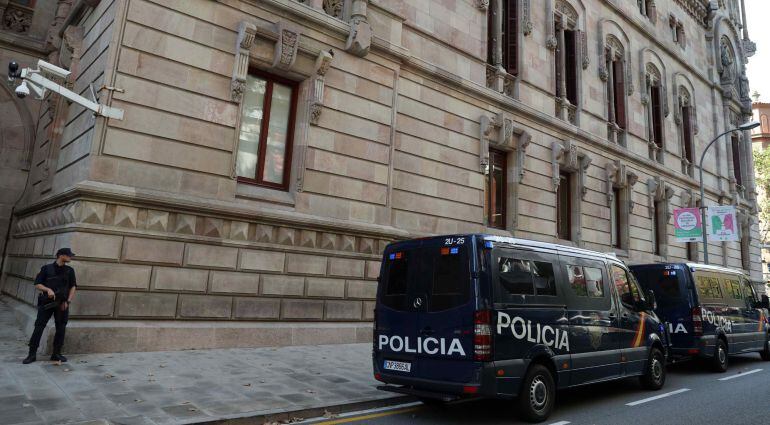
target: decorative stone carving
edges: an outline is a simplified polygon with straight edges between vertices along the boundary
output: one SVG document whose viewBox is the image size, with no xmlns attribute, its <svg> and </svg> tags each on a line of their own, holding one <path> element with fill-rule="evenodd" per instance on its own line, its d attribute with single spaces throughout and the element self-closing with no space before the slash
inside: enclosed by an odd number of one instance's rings
<svg viewBox="0 0 770 425">
<path fill-rule="evenodd" d="M 272 243 L 274 240 L 274 227 L 269 225 L 261 224 L 257 224 L 256 228 L 255 237 L 256 241 L 261 242 Z"/>
<path fill-rule="evenodd" d="M 346 43 L 345 51 L 360 57 L 365 56 L 368 52 L 371 45 L 371 41 L 373 34 L 371 26 L 367 19 L 367 0 L 352 0 L 352 9 L 350 25 L 350 33 Z"/>
<path fill-rule="evenodd" d="M 721 66 L 719 72 L 721 77 L 720 81 L 723 86 L 734 84 L 736 75 L 735 68 L 735 54 L 730 41 L 728 37 L 722 36 L 720 40 L 720 62 Z"/>
<path fill-rule="evenodd" d="M 309 230 L 302 230 L 300 233 L 300 246 L 311 248 L 315 248 L 317 245 L 317 232 Z"/>
<path fill-rule="evenodd" d="M 567 1 L 563 0 L 555 0 L 554 5 L 554 11 L 558 12 L 573 26 L 577 24 L 579 16 L 577 12 Z"/>
<path fill-rule="evenodd" d="M 490 0 L 474 0 L 474 3 L 477 8 L 484 11 L 488 10 L 490 2 Z"/>
<path fill-rule="evenodd" d="M 106 210 L 106 204 L 98 202 L 86 201 L 81 201 L 79 207 L 79 220 L 84 223 L 103 224 L 104 222 Z"/>
<path fill-rule="evenodd" d="M 312 94 L 310 97 L 309 120 L 310 124 L 317 125 L 319 121 L 322 110 L 325 82 L 325 75 L 330 66 L 334 56 L 334 52 L 331 50 L 327 51 L 321 51 L 316 59 L 315 68 L 315 73 L 312 86 Z"/>
<path fill-rule="evenodd" d="M 576 173 L 578 176 L 578 187 L 583 199 L 587 193 L 588 189 L 585 183 L 586 171 L 593 160 L 587 154 L 578 150 L 577 146 L 571 139 L 562 143 L 557 142 L 553 142 L 552 147 L 552 176 L 553 190 L 556 191 L 560 183 L 559 175 L 561 170 Z"/>
<path fill-rule="evenodd" d="M 119 205 L 116 208 L 115 213 L 114 222 L 116 226 L 124 227 L 129 228 L 136 228 L 138 219 L 138 208 Z"/>
<path fill-rule="evenodd" d="M 667 224 L 670 220 L 672 215 L 670 205 L 670 201 L 674 194 L 674 189 L 669 186 L 659 177 L 649 178 L 647 183 L 648 187 L 648 207 L 650 215 L 654 214 L 655 202 L 663 202 L 666 219 Z"/>
<path fill-rule="evenodd" d="M 320 246 L 322 249 L 335 250 L 337 247 L 337 241 L 338 239 L 336 234 L 330 233 L 322 233 Z"/>
<path fill-rule="evenodd" d="M 743 46 L 743 50 L 746 57 L 749 58 L 754 56 L 756 52 L 756 43 L 750 40 L 751 39 L 744 38 L 742 41 Z"/>
<path fill-rule="evenodd" d="M 294 245 L 296 236 L 296 232 L 295 229 L 283 227 L 279 227 L 278 229 L 276 242 L 280 244 L 287 245 Z"/>
<path fill-rule="evenodd" d="M 244 241 L 248 240 L 249 227 L 249 223 L 245 222 L 235 221 L 230 222 L 230 239 L 235 240 Z"/>
<path fill-rule="evenodd" d="M 203 223 L 203 234 L 204 236 L 220 238 L 223 237 L 224 220 L 210 217 L 205 217 Z"/>
<path fill-rule="evenodd" d="M 375 240 L 370 238 L 359 238 L 359 247 L 358 251 L 364 253 L 372 254 L 375 253 Z"/>
<path fill-rule="evenodd" d="M 339 19 L 343 19 L 344 15 L 343 16 L 344 8 L 344 0 L 323 0 L 322 5 L 324 12 L 331 16 Z"/>
<path fill-rule="evenodd" d="M 531 141 L 531 135 L 526 131 L 521 128 L 517 127 L 511 117 L 503 113 L 499 113 L 491 117 L 484 115 L 480 118 L 480 166 L 482 171 L 485 171 L 489 161 L 489 148 L 490 140 L 495 145 L 504 149 L 515 151 L 515 158 L 517 178 L 517 182 L 521 183 L 525 174 L 525 170 L 526 150 Z M 512 142 L 513 134 L 517 136 L 515 143 Z"/>
<path fill-rule="evenodd" d="M 146 226 L 147 230 L 153 231 L 166 232 L 168 229 L 169 213 L 161 211 L 153 210 L 147 210 L 147 222 Z"/>
<path fill-rule="evenodd" d="M 340 238 L 340 242 L 339 249 L 343 251 L 347 251 L 354 252 L 355 250 L 355 238 L 354 236 L 346 235 L 341 235 Z"/>
<path fill-rule="evenodd" d="M 301 35 L 300 31 L 290 27 L 285 21 L 280 21 L 277 25 L 278 39 L 276 43 L 272 67 L 279 70 L 286 71 L 290 70 L 296 61 L 299 44 L 299 40 Z"/>
<path fill-rule="evenodd" d="M 2 29 L 22 34 L 28 32 L 31 25 L 34 12 L 35 10 L 15 3 L 9 3 L 6 8 L 2 17 Z"/>
<path fill-rule="evenodd" d="M 579 50 L 582 57 L 581 64 L 582 62 L 582 69 L 585 70 L 589 68 L 590 62 L 590 58 L 588 54 L 588 43 L 586 31 L 578 30 L 578 42 L 580 43 Z"/>
<path fill-rule="evenodd" d="M 245 90 L 246 80 L 248 73 L 250 49 L 254 42 L 256 34 L 256 25 L 244 21 L 239 24 L 238 33 L 236 40 L 235 53 L 235 62 L 231 82 L 231 100 L 235 102 L 241 102 L 243 94 Z"/>
<path fill-rule="evenodd" d="M 531 34 L 533 29 L 533 24 L 531 20 L 531 7 L 530 0 L 520 0 L 521 6 L 521 22 L 522 32 L 525 37 Z"/>
<path fill-rule="evenodd" d="M 189 234 L 195 234 L 196 224 L 196 218 L 194 215 L 184 214 L 176 214 L 176 223 L 174 229 L 174 233 Z"/>
</svg>

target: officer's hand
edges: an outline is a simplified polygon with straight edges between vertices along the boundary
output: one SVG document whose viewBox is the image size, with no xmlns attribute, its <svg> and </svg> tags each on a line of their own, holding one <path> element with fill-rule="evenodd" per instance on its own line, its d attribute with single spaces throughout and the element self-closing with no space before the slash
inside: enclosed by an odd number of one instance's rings
<svg viewBox="0 0 770 425">
<path fill-rule="evenodd" d="M 66 302 L 62 302 L 61 307 L 61 311 L 65 311 L 67 310 L 69 305 L 68 302 L 64 301 Z"/>
<path fill-rule="evenodd" d="M 55 298 L 55 294 L 53 290 L 49 288 L 46 289 L 49 299 L 50 298 Z"/>
</svg>

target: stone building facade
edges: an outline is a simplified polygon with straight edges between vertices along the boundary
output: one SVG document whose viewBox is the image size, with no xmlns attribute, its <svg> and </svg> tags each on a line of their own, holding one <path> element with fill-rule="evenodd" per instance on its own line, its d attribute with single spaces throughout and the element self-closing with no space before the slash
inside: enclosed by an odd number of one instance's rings
<svg viewBox="0 0 770 425">
<path fill-rule="evenodd" d="M 770 103 L 760 102 L 758 101 L 753 103 L 753 117 L 754 121 L 759 122 L 760 126 L 752 130 L 751 134 L 753 151 L 761 151 L 770 148 Z M 766 284 L 770 283 L 770 224 L 763 220 L 760 215 L 759 222 L 759 238 L 761 246 L 761 253 L 763 280 Z M 758 203 L 761 208 L 770 195 L 770 188 L 757 184 L 757 193 Z"/>
<path fill-rule="evenodd" d="M 79 254 L 75 264 L 81 289 L 72 311 L 70 345 L 72 351 L 139 350 L 369 341 L 380 254 L 389 241 L 435 234 L 485 232 L 614 251 L 629 262 L 699 260 L 700 247 L 675 242 L 671 217 L 674 207 L 699 205 L 696 157 L 712 137 L 752 116 L 744 65 L 756 48 L 748 37 L 742 0 L 435 0 L 58 0 L 52 45 L 60 49 L 40 53 L 73 71 L 66 83 L 82 94 L 92 86 L 100 102 L 125 110 L 124 120 L 98 118 L 52 95 L 40 103 L 26 189 L 17 205 L 3 273 L 2 292 L 28 304 L 34 300 L 33 276 L 58 247 L 68 245 Z M 720 140 L 705 162 L 707 204 L 735 204 L 740 208 L 744 240 L 710 246 L 711 262 L 748 270 L 755 281 L 761 281 L 752 159 L 746 133 Z"/>
</svg>

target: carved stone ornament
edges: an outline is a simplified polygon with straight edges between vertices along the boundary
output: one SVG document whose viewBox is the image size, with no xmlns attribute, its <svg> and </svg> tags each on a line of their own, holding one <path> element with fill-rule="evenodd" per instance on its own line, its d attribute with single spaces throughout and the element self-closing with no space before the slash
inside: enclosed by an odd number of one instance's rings
<svg viewBox="0 0 770 425">
<path fill-rule="evenodd" d="M 34 11 L 33 9 L 13 3 L 9 3 L 5 9 L 4 13 L 2 15 L 2 29 L 21 34 L 28 32 L 31 25 Z"/>
<path fill-rule="evenodd" d="M 531 135 L 525 130 L 517 126 L 510 116 L 503 113 L 499 113 L 491 117 L 483 114 L 480 119 L 480 166 L 482 171 L 486 171 L 489 161 L 489 151 L 490 143 L 501 149 L 515 152 L 515 165 L 517 177 L 517 182 L 521 183 L 525 174 L 526 150 L 531 142 Z M 514 141 L 514 134 L 516 137 Z"/>
<path fill-rule="evenodd" d="M 346 51 L 357 56 L 362 57 L 368 54 L 371 44 L 373 33 L 371 26 L 367 19 L 367 0 L 352 0 L 352 10 L 350 26 L 350 33 L 346 43 Z"/>
<path fill-rule="evenodd" d="M 238 33 L 236 40 L 235 53 L 236 51 L 233 73 L 231 81 L 231 100 L 235 102 L 241 102 L 245 89 L 249 63 L 250 49 L 254 42 L 256 34 L 256 25 L 244 21 L 239 24 Z"/>
<path fill-rule="evenodd" d="M 650 216 L 654 213 L 655 202 L 663 202 L 666 216 L 666 224 L 671 218 L 670 200 L 674 195 L 674 190 L 669 186 L 659 177 L 649 178 L 647 183 L 648 187 L 648 199 L 649 203 L 648 205 Z"/>
<path fill-rule="evenodd" d="M 553 190 L 556 191 L 560 183 L 559 175 L 561 170 L 576 173 L 578 176 L 578 184 L 581 195 L 584 198 L 587 193 L 588 189 L 585 183 L 586 171 L 593 160 L 585 153 L 579 151 L 577 146 L 572 140 L 568 140 L 562 143 L 558 142 L 552 142 L 552 176 Z"/>
<path fill-rule="evenodd" d="M 749 58 L 755 55 L 756 51 L 756 43 L 752 41 L 749 39 L 743 39 L 742 41 L 744 53 L 747 58 Z"/>
<path fill-rule="evenodd" d="M 585 70 L 589 68 L 590 62 L 590 58 L 588 54 L 588 44 L 587 35 L 585 31 L 580 30 L 578 33 L 578 41 L 580 44 L 580 50 L 582 58 L 582 69 Z"/>
<path fill-rule="evenodd" d="M 616 160 L 612 162 L 608 162 L 605 168 L 607 181 L 607 196 L 608 206 L 611 206 L 614 199 L 614 195 L 613 188 L 629 189 L 629 198 L 628 203 L 629 211 L 633 211 L 634 206 L 633 197 L 631 194 L 633 186 L 635 185 L 638 180 L 638 175 L 632 171 L 631 172 L 622 160 Z"/>
<path fill-rule="evenodd" d="M 520 0 L 521 6 L 521 15 L 522 13 L 521 22 L 522 32 L 525 37 L 531 34 L 533 30 L 533 24 L 531 20 L 531 7 L 530 0 Z"/>
<path fill-rule="evenodd" d="M 474 0 L 475 6 L 479 9 L 484 11 L 488 10 L 490 2 L 490 0 Z"/>
<path fill-rule="evenodd" d="M 310 124 L 317 125 L 319 121 L 322 110 L 325 82 L 325 75 L 330 66 L 334 56 L 334 52 L 330 50 L 328 51 L 320 51 L 316 60 L 314 77 L 312 87 L 312 94 L 310 102 L 309 120 Z"/>
<path fill-rule="evenodd" d="M 272 65 L 275 69 L 286 71 L 290 70 L 296 61 L 299 44 L 299 40 L 301 35 L 299 31 L 288 27 L 282 20 L 278 24 L 278 39 L 276 43 L 273 63 Z"/>
</svg>

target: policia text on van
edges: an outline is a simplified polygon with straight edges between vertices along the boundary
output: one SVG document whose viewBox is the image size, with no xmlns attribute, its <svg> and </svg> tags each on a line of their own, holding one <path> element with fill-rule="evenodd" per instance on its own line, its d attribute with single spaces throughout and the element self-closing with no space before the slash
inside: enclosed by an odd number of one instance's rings
<svg viewBox="0 0 770 425">
<path fill-rule="evenodd" d="M 429 238 L 395 243 L 386 248 L 380 275 L 375 316 L 374 349 L 374 371 L 376 379 L 387 384 L 379 389 L 414 395 L 426 401 L 448 401 L 469 397 L 518 398 L 519 411 L 527 420 L 544 421 L 553 409 L 556 389 L 631 376 L 640 376 L 645 388 L 660 389 L 665 381 L 665 329 L 652 311 L 653 294 L 644 297 L 628 269 L 615 257 L 581 249 L 517 239 L 478 235 L 460 235 Z"/>
<path fill-rule="evenodd" d="M 766 295 L 759 299 L 747 277 L 742 272 L 722 267 L 690 263 L 659 263 L 632 266 L 631 270 L 644 288 L 654 291 L 657 301 L 656 312 L 669 329 L 670 339 L 669 352 L 673 361 L 689 357 L 705 359 L 716 372 L 725 372 L 728 367 L 728 354 L 759 352 L 763 360 L 770 360 L 770 328 L 767 323 L 768 317 L 768 299 Z"/>
</svg>

